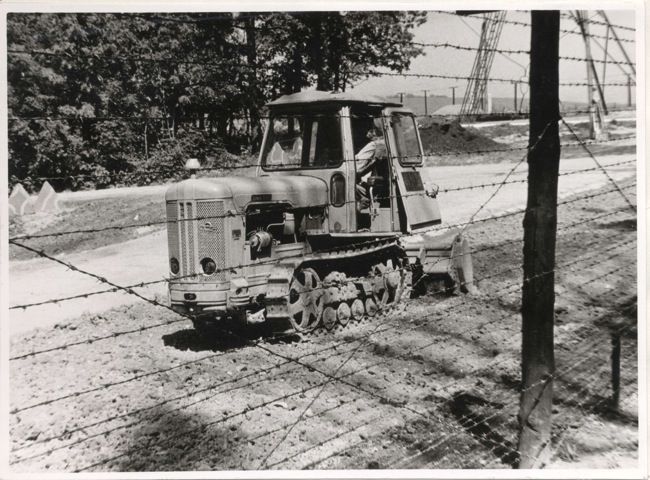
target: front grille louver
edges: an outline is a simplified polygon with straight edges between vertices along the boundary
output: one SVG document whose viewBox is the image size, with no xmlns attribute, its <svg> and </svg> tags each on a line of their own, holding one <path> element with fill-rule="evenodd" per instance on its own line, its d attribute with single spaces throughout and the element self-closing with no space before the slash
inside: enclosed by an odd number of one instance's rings
<svg viewBox="0 0 650 480">
<path fill-rule="evenodd" d="M 186 282 L 209 281 L 222 281 L 226 279 L 226 272 L 220 271 L 225 267 L 226 251 L 224 225 L 224 206 L 222 201 L 182 201 L 167 203 L 168 243 L 170 256 L 176 256 L 180 264 L 179 281 Z M 218 272 L 209 276 L 203 275 L 200 264 L 201 258 L 210 257 L 216 262 Z"/>
</svg>

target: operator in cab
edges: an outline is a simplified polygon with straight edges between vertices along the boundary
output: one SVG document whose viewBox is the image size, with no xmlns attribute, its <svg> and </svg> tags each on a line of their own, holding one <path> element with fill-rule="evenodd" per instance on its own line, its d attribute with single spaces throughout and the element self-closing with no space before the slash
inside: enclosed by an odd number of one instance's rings
<svg viewBox="0 0 650 480">
<path fill-rule="evenodd" d="M 368 187 L 369 187 L 368 180 L 377 162 L 387 158 L 387 152 L 380 119 L 374 119 L 374 125 L 367 131 L 366 138 L 370 141 L 355 155 L 356 167 L 356 188 L 357 210 L 369 209 L 370 203 Z"/>
</svg>

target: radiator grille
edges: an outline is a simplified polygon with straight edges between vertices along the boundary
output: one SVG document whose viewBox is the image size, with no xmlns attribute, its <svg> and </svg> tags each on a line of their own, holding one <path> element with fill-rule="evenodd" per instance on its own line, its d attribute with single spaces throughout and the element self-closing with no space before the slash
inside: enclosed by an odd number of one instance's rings
<svg viewBox="0 0 650 480">
<path fill-rule="evenodd" d="M 187 242 L 187 230 L 188 222 L 186 221 L 185 208 L 185 204 L 181 202 L 178 204 L 179 212 L 180 241 L 181 255 L 181 275 L 184 276 L 188 275 L 188 267 L 187 250 L 186 246 Z"/>
<path fill-rule="evenodd" d="M 169 253 L 169 258 L 174 257 L 180 261 L 179 254 L 178 229 L 179 228 L 178 221 L 178 208 L 176 202 L 170 202 L 166 204 L 167 222 L 168 249 Z"/>
<path fill-rule="evenodd" d="M 221 270 L 225 267 L 226 253 L 224 227 L 224 204 L 220 201 L 204 201 L 202 202 L 168 202 L 167 207 L 168 233 L 168 244 L 170 256 L 176 256 L 180 263 L 180 271 L 181 281 L 193 282 L 198 281 L 222 281 L 226 279 L 226 273 Z M 212 258 L 215 262 L 219 271 L 211 276 L 203 276 L 200 260 L 206 257 Z"/>
<path fill-rule="evenodd" d="M 403 180 L 407 192 L 418 191 L 423 191 L 424 189 L 423 183 L 419 172 L 415 171 L 406 171 L 402 173 Z"/>
<path fill-rule="evenodd" d="M 197 270 L 197 260 L 195 252 L 195 233 L 196 225 L 194 204 L 188 202 L 186 205 L 186 216 L 189 221 L 186 221 L 187 235 L 187 240 L 186 247 L 188 251 L 188 262 L 187 266 L 188 270 L 188 275 L 193 275 L 201 272 Z M 198 278 L 192 278 L 195 280 Z"/>
<path fill-rule="evenodd" d="M 198 244 L 199 256 L 199 260 L 206 257 L 212 258 L 215 262 L 217 266 L 217 272 L 210 276 L 202 276 L 202 280 L 209 281 L 219 280 L 224 281 L 226 275 L 224 271 L 226 254 L 225 249 L 224 222 L 224 206 L 223 202 L 207 201 L 209 202 L 198 202 L 196 206 L 197 210 Z"/>
</svg>

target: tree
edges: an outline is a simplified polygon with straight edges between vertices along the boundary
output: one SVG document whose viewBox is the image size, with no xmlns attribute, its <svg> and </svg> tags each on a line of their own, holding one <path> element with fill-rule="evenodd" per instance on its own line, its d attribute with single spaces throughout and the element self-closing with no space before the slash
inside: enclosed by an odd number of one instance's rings
<svg viewBox="0 0 650 480">
<path fill-rule="evenodd" d="M 237 15 L 230 13 L 118 14 L 61 14 L 9 13 L 7 25 L 9 106 L 10 117 L 9 140 L 11 183 L 33 177 L 56 176 L 52 181 L 56 189 L 107 185 L 117 180 L 149 182 L 157 165 L 166 176 L 182 167 L 182 157 L 196 156 L 214 164 L 226 159 L 224 148 L 239 154 L 243 148 L 259 148 L 264 104 L 275 97 L 313 86 L 326 91 L 343 91 L 356 80 L 374 74 L 376 67 L 402 72 L 422 50 L 412 44 L 412 29 L 424 21 L 424 14 L 416 12 L 253 12 Z"/>
</svg>

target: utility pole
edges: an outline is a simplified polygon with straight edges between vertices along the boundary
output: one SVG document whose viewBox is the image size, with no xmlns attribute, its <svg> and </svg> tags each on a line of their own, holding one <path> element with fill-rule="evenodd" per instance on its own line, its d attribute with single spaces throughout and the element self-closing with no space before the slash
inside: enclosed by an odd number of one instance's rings
<svg viewBox="0 0 650 480">
<path fill-rule="evenodd" d="M 452 105 L 455 105 L 455 90 L 457 87 L 458 86 L 454 86 L 449 88 L 452 90 Z"/>
<path fill-rule="evenodd" d="M 607 15 L 604 10 L 599 10 L 598 12 L 602 17 L 605 21 L 610 29 L 626 61 L 628 66 L 634 75 L 636 75 L 636 70 L 634 64 L 631 60 L 626 51 L 615 29 L 611 24 Z"/>
<path fill-rule="evenodd" d="M 513 112 L 516 113 L 517 113 L 518 102 L 517 95 L 517 87 L 518 81 L 512 81 L 514 88 L 514 95 Z"/>
<path fill-rule="evenodd" d="M 589 121 L 590 131 L 589 138 L 599 140 L 604 140 L 608 138 L 604 116 L 608 114 L 608 110 L 605 100 L 603 87 L 600 82 L 598 76 L 592 57 L 590 44 L 591 36 L 589 33 L 589 23 L 586 11 L 576 10 L 573 15 L 579 27 L 585 46 L 585 54 L 587 73 L 587 91 L 588 95 L 587 102 L 589 113 Z"/>
<path fill-rule="evenodd" d="M 424 115 L 427 116 L 428 114 L 427 94 L 427 93 L 429 90 L 424 89 L 426 90 L 423 90 L 424 94 L 424 108 L 425 112 Z"/>
<path fill-rule="evenodd" d="M 603 96 L 605 92 L 606 76 L 606 70 L 608 62 L 607 61 L 608 46 L 609 42 L 610 25 L 608 23 L 605 34 L 604 56 L 603 63 L 602 75 L 601 77 L 603 85 Z"/>
<path fill-rule="evenodd" d="M 530 85 L 530 117 L 528 162 L 529 166 L 527 206 L 523 224 L 524 230 L 522 308 L 522 375 L 519 417 L 519 468 L 536 468 L 545 463 L 550 455 L 554 364 L 554 276 L 557 221 L 557 196 L 560 150 L 558 121 L 560 117 L 559 110 L 559 39 L 560 11 L 545 10 L 531 12 Z"/>
<path fill-rule="evenodd" d="M 589 27 L 587 13 L 584 11 L 577 10 L 575 16 L 583 38 L 585 46 L 585 52 L 588 81 L 588 105 L 592 104 L 593 97 L 592 92 L 593 87 L 592 83 L 595 82 L 603 111 L 607 116 L 608 112 L 607 107 L 602 86 L 597 74 L 591 53 Z"/>
</svg>

